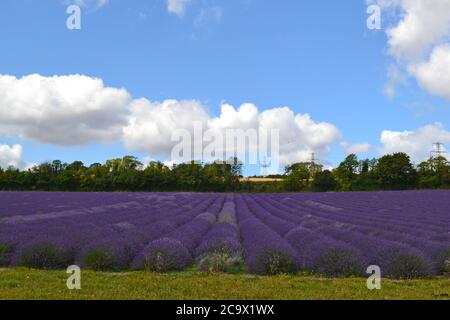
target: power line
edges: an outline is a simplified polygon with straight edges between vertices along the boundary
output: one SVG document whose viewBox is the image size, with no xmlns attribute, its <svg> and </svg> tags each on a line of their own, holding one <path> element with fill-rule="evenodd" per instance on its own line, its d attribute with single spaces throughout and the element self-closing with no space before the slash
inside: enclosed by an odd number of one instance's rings
<svg viewBox="0 0 450 320">
<path fill-rule="evenodd" d="M 313 176 L 315 176 L 317 168 L 317 165 L 320 164 L 320 159 L 316 158 L 316 153 L 312 151 L 310 161 L 311 167 L 311 171 Z"/>
<path fill-rule="evenodd" d="M 443 157 L 447 152 L 443 143 L 439 142 L 435 142 L 437 143 L 433 143 L 434 150 L 432 150 L 430 154 L 431 154 L 431 158 L 438 157 Z"/>
<path fill-rule="evenodd" d="M 320 159 L 316 158 L 316 153 L 312 152 L 311 154 L 311 158 L 310 160 L 311 164 L 315 165 L 317 163 L 315 162 L 320 162 Z"/>
<path fill-rule="evenodd" d="M 267 175 L 267 170 L 270 166 L 267 160 L 267 158 L 265 155 L 261 164 L 262 172 L 262 173 L 265 178 Z"/>
</svg>

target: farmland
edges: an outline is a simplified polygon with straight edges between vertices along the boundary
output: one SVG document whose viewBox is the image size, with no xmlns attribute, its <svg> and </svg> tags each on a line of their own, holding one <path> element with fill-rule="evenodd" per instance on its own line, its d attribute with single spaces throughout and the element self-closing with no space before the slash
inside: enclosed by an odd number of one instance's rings
<svg viewBox="0 0 450 320">
<path fill-rule="evenodd" d="M 0 193 L 0 267 L 26 267 L 36 269 L 63 269 L 72 264 L 78 264 L 83 270 L 104 271 L 131 271 L 163 273 L 188 270 L 242 274 L 266 275 L 307 273 L 335 278 L 364 276 L 368 265 L 378 265 L 386 278 L 424 278 L 445 276 L 450 270 L 450 191 L 409 191 L 404 192 L 349 193 L 243 194 L 143 193 Z"/>
</svg>

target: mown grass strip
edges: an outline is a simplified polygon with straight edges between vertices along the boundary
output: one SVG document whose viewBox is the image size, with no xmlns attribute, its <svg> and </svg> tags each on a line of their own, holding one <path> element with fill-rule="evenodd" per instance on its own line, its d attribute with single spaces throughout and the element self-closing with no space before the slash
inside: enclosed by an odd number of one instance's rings
<svg viewBox="0 0 450 320">
<path fill-rule="evenodd" d="M 159 274 L 143 272 L 117 273 L 103 273 L 88 271 L 82 271 L 82 289 L 78 291 L 67 290 L 66 283 L 68 275 L 63 271 L 48 271 L 20 269 L 0 269 L 0 299 L 98 299 L 102 300 L 106 299 L 187 300 L 201 299 L 212 300 L 217 299 L 230 300 L 235 299 L 290 300 L 337 299 L 450 299 L 450 278 L 424 279 L 399 281 L 383 279 L 382 290 L 369 291 L 366 286 L 366 280 L 360 278 L 338 279 L 328 279 L 319 277 L 284 275 L 265 277 L 246 275 L 209 274 L 194 272 L 188 272 L 165 274 Z"/>
</svg>

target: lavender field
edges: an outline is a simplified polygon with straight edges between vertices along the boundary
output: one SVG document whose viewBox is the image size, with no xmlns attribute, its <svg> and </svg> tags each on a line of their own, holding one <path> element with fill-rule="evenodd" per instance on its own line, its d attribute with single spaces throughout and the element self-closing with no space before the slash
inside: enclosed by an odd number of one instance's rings
<svg viewBox="0 0 450 320">
<path fill-rule="evenodd" d="M 236 272 L 241 271 L 257 274 L 298 273 L 304 271 L 332 277 L 339 277 L 364 275 L 368 266 L 379 265 L 384 277 L 399 278 L 428 277 L 448 274 L 450 270 L 450 191 L 413 191 L 409 192 L 268 194 L 243 195 L 239 194 L 139 193 L 0 193 L 0 267 L 23 266 L 40 269 L 64 269 L 73 264 L 98 271 L 146 270 L 159 272 L 180 271 L 192 268 L 208 271 Z"/>
</svg>

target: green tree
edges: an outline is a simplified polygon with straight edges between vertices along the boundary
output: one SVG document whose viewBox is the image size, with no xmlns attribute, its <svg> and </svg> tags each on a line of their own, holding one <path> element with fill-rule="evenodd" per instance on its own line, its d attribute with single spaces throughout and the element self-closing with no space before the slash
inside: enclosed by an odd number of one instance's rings
<svg viewBox="0 0 450 320">
<path fill-rule="evenodd" d="M 416 171 L 408 155 L 404 153 L 394 153 L 396 154 L 387 155 L 380 158 L 375 170 L 376 176 L 382 189 L 387 190 L 399 190 L 412 189 L 417 186 L 418 176 Z"/>
<path fill-rule="evenodd" d="M 319 172 L 315 174 L 313 183 L 312 184 L 312 190 L 316 192 L 322 192 L 335 191 L 337 188 L 338 184 L 332 172 L 328 170 L 324 170 L 323 172 Z"/>
<path fill-rule="evenodd" d="M 432 157 L 427 161 L 423 162 L 418 165 L 419 185 L 422 188 L 429 188 L 433 189 L 442 188 L 450 188 L 450 162 L 444 157 L 440 156 L 438 157 Z"/>
<path fill-rule="evenodd" d="M 357 175 L 358 170 L 360 166 L 360 162 L 355 154 L 349 154 L 346 158 L 338 167 L 335 171 L 335 175 L 342 191 L 348 191 L 352 189 L 352 185 Z"/>
<path fill-rule="evenodd" d="M 313 178 L 316 173 L 321 172 L 323 167 L 314 163 L 308 162 L 303 162 L 299 163 L 295 163 L 285 168 L 285 173 L 287 177 L 284 182 L 286 190 L 291 192 L 300 191 L 305 191 L 309 190 L 310 185 Z"/>
<path fill-rule="evenodd" d="M 143 171 L 143 189 L 147 191 L 157 191 L 172 190 L 169 185 L 171 172 L 169 168 L 161 162 L 157 161 L 151 161 Z"/>
</svg>

